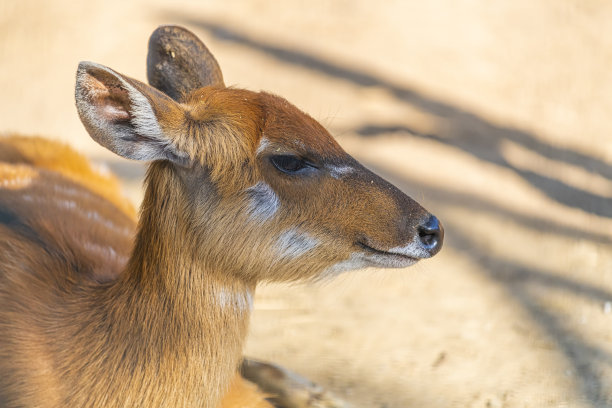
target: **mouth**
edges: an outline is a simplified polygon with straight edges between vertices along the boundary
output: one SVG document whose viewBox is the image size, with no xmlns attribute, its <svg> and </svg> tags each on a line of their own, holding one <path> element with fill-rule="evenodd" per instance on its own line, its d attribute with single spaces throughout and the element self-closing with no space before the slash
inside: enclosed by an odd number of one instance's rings
<svg viewBox="0 0 612 408">
<path fill-rule="evenodd" d="M 403 268 L 414 264 L 419 261 L 420 258 L 410 256 L 395 252 L 381 250 L 370 246 L 363 242 L 357 240 L 356 245 L 366 251 L 369 260 L 372 264 L 372 266 L 395 268 Z"/>
</svg>

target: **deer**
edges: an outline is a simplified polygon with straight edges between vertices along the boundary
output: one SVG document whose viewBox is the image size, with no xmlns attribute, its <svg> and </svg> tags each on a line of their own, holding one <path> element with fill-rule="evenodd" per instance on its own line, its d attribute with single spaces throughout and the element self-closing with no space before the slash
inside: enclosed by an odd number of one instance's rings
<svg viewBox="0 0 612 408">
<path fill-rule="evenodd" d="M 277 95 L 225 86 L 218 62 L 196 36 L 180 27 L 160 27 L 150 41 L 149 85 L 94 62 L 81 62 L 77 68 L 75 92 L 76 110 L 89 136 L 103 147 L 127 159 L 148 162 L 144 196 L 136 226 L 130 208 L 121 204 L 106 186 L 114 181 L 83 163 L 72 151 L 55 149 L 43 164 L 35 159 L 45 145 L 15 139 L 2 143 L 0 154 L 0 405 L 7 407 L 270 407 L 265 395 L 238 375 L 255 289 L 259 282 L 289 282 L 327 279 L 344 272 L 370 267 L 404 268 L 440 252 L 444 233 L 439 220 L 408 196 L 352 158 L 317 121 Z M 65 159 L 63 166 L 54 164 L 58 155 Z"/>
</svg>

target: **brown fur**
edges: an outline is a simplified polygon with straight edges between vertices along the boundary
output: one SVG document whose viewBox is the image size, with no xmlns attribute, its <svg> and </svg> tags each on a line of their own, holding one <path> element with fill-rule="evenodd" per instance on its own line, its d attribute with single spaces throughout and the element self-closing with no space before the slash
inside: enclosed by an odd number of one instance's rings
<svg viewBox="0 0 612 408">
<path fill-rule="evenodd" d="M 226 393 L 221 402 L 220 408 L 272 408 L 272 405 L 264 399 L 266 395 L 261 393 L 255 385 L 243 379 L 240 375 L 236 375 L 230 384 L 229 391 Z"/>
<path fill-rule="evenodd" d="M 402 192 L 364 168 L 340 148 L 322 125 L 278 96 L 210 85 L 192 91 L 180 103 L 150 86 L 94 63 L 81 63 L 77 75 L 76 98 L 78 112 L 91 137 L 105 147 L 127 158 L 152 161 L 147 172 L 146 190 L 136 235 L 127 265 L 114 247 L 130 248 L 131 230 L 122 227 L 132 219 L 99 192 L 87 188 L 71 175 L 22 164 L 5 164 L 0 192 L 0 369 L 0 400 L 5 406 L 68 407 L 82 406 L 103 407 L 217 407 L 235 377 L 248 324 L 252 296 L 258 281 L 285 281 L 316 278 L 366 266 L 405 266 L 436 253 L 440 246 L 425 248 L 421 242 L 421 226 L 431 215 Z M 288 155 L 308 161 L 306 172 L 287 174 L 272 163 L 280 155 Z"/>
<path fill-rule="evenodd" d="M 32 258 L 24 265 L 41 265 L 52 256 L 43 257 L 36 245 L 44 243 L 44 248 L 62 254 L 68 262 L 80 262 L 80 270 L 69 279 L 76 282 L 93 284 L 97 281 L 109 281 L 117 279 L 126 263 L 121 259 L 129 255 L 131 244 L 131 234 L 135 227 L 131 208 L 120 195 L 117 181 L 112 175 L 96 173 L 87 160 L 67 146 L 40 138 L 30 138 L 11 136 L 0 139 L 2 162 L 0 166 L 0 180 L 7 183 L 1 191 L 0 198 L 3 220 L 0 230 L 4 238 L 1 242 L 11 242 L 11 247 L 0 255 L 0 262 L 8 266 L 13 259 L 12 254 L 32 251 Z M 41 400 L 50 406 L 65 406 L 66 402 L 53 390 L 58 386 L 52 377 L 43 374 L 55 369 L 44 351 L 48 346 L 42 347 L 35 334 L 19 340 L 18 349 L 30 350 L 25 359 L 19 359 L 0 353 L 0 365 L 13 368 L 12 364 L 27 363 L 22 372 L 18 369 L 18 374 L 29 377 L 40 392 L 39 397 L 31 390 L 14 390 L 20 396 L 3 395 L 0 406 L 10 406 L 18 401 L 26 406 L 38 406 Z M 221 407 L 271 407 L 255 387 L 247 383 L 236 375 L 221 403 Z M 56 201 L 77 200 L 80 211 L 96 212 L 105 223 L 100 225 L 89 220 L 81 220 L 73 208 L 54 212 L 54 220 L 45 223 L 45 215 L 53 206 Z M 13 305 L 21 309 L 32 308 L 30 313 L 20 315 L 23 333 L 27 334 L 26 326 L 37 320 L 46 320 L 45 316 L 36 316 L 38 309 L 53 309 L 52 303 L 39 299 L 39 305 Z M 119 255 L 113 259 L 106 253 L 99 253 L 94 249 L 82 248 L 87 243 L 112 249 Z M 40 282 L 33 290 L 32 298 L 36 299 L 49 292 L 49 288 L 40 288 L 52 282 Z M 112 217 L 116 203 L 121 203 L 127 216 Z M 30 282 L 10 282 L 6 286 L 22 288 L 30 286 Z M 87 354 L 95 349 L 95 342 L 90 337 L 90 344 L 82 351 Z M 75 344 L 65 350 L 81 359 Z M 117 236 L 116 228 L 124 229 L 126 236 Z M 86 396 L 93 390 L 89 386 L 82 396 Z M 37 198 L 36 204 L 31 201 L 32 197 Z M 84 231 L 77 230 L 80 225 Z M 35 239 L 39 242 L 27 242 Z"/>
<path fill-rule="evenodd" d="M 9 163 L 29 164 L 37 168 L 58 172 L 71 180 L 80 184 L 109 201 L 130 217 L 135 218 L 136 211 L 129 201 L 122 197 L 118 180 L 109 172 L 102 172 L 98 169 L 94 168 L 90 162 L 67 145 L 39 137 L 25 137 L 17 135 L 4 135 L 0 140 L 0 162 Z"/>
</svg>

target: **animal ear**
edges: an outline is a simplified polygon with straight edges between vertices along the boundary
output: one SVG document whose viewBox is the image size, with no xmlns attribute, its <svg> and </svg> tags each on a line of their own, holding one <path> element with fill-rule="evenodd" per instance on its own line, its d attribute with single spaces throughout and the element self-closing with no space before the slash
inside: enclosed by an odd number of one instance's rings
<svg viewBox="0 0 612 408">
<path fill-rule="evenodd" d="M 177 26 L 165 25 L 156 29 L 150 37 L 147 60 L 147 75 L 149 83 L 175 100 L 179 101 L 190 92 L 205 86 L 215 86 L 224 87 L 223 77 L 217 61 L 207 48 L 197 36 L 184 28 Z"/>
<path fill-rule="evenodd" d="M 185 114 L 180 105 L 162 93 L 150 86 L 122 75 L 104 66 L 90 62 L 81 62 L 77 70 L 75 96 L 77 109 L 81 120 L 91 137 L 101 145 L 123 157 L 136 160 L 168 160 L 184 165 L 188 160 L 188 154 L 179 150 L 172 137 L 173 131 L 183 121 Z"/>
</svg>

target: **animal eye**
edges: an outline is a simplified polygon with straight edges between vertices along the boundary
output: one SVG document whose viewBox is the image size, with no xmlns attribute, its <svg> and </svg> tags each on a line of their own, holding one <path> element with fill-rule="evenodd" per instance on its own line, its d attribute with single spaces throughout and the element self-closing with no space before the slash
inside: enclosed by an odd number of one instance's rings
<svg viewBox="0 0 612 408">
<path fill-rule="evenodd" d="M 278 155 L 270 157 L 270 160 L 275 167 L 280 171 L 289 174 L 295 174 L 308 167 L 312 167 L 308 163 L 301 159 L 296 156 L 290 155 Z"/>
</svg>

